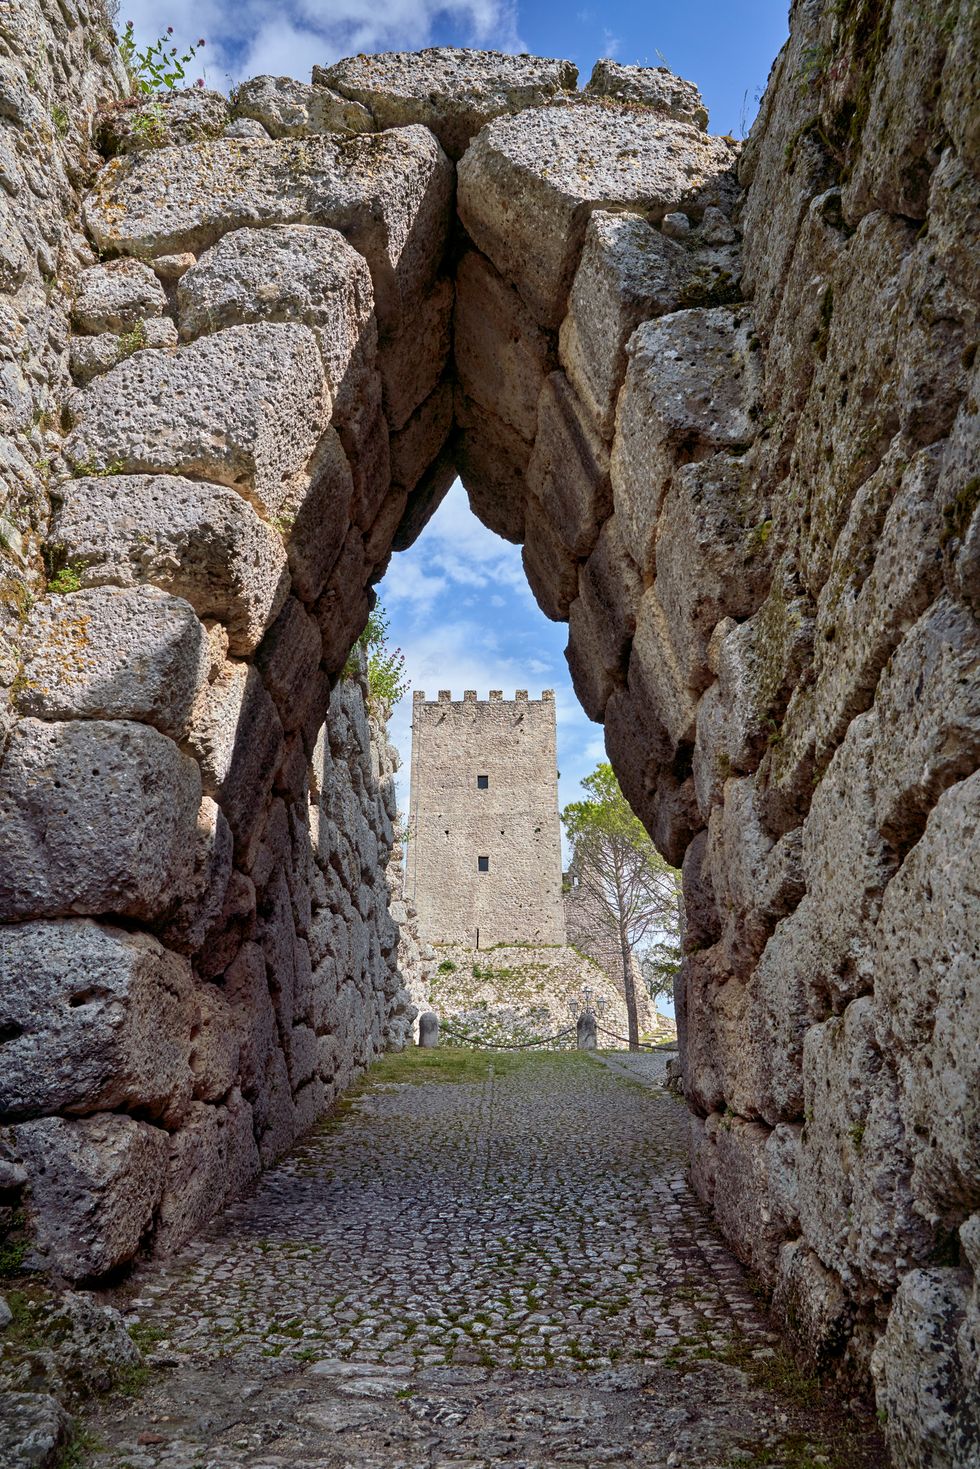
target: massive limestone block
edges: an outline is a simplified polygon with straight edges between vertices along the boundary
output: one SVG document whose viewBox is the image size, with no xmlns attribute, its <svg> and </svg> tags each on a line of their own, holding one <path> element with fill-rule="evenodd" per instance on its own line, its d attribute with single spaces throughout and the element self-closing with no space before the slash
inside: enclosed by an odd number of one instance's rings
<svg viewBox="0 0 980 1469">
<path fill-rule="evenodd" d="M 315 81 L 368 108 L 378 128 L 390 128 L 412 123 L 422 123 L 432 131 L 452 159 L 460 158 L 473 138 L 487 122 L 503 114 L 519 112 L 545 103 L 576 87 L 578 69 L 569 61 L 439 46 L 416 52 L 384 53 L 347 58 L 328 68 L 314 67 L 313 77 Z"/>
<path fill-rule="evenodd" d="M 890 1313 L 887 1326 L 871 1357 L 877 1402 L 894 1461 L 917 1469 L 932 1469 L 941 1465 L 956 1469 L 971 1469 L 980 1454 L 980 1362 L 977 1355 L 975 1300 L 971 1307 L 971 1273 L 965 1269 L 933 1267 L 911 1270 L 901 1282 Z"/>
<path fill-rule="evenodd" d="M 668 211 L 683 208 L 695 217 L 732 193 L 733 148 L 722 140 L 710 139 L 693 127 L 655 113 L 584 102 L 573 106 L 549 106 L 495 121 L 486 127 L 459 164 L 459 213 L 474 243 L 521 293 L 539 324 L 552 329 L 559 327 L 591 211 L 598 208 L 632 208 L 658 223 Z"/>
<path fill-rule="evenodd" d="M 185 1111 L 191 1095 L 190 1036 L 197 1019 L 189 961 L 164 949 L 155 939 L 82 919 L 14 924 L 0 930 L 4 982 L 0 1000 L 3 1068 L 0 1077 L 0 1111 L 17 1119 L 55 1112 L 84 1113 L 130 1108 L 173 1125 Z"/>
<path fill-rule="evenodd" d="M 259 323 L 229 329 L 195 341 L 173 353 L 139 351 L 73 399 L 74 428 L 66 443 L 66 454 L 75 465 L 133 473 L 174 472 L 229 485 L 251 500 L 263 515 L 276 515 L 287 501 L 307 486 L 306 467 L 330 416 L 324 370 L 312 331 L 300 325 Z"/>
<path fill-rule="evenodd" d="M 689 687 L 701 692 L 712 679 L 707 646 L 715 628 L 725 617 L 743 621 L 758 609 L 768 590 L 772 557 L 767 553 L 768 525 L 753 485 L 751 470 L 739 459 L 719 453 L 699 463 L 682 465 L 674 474 L 662 506 L 655 546 L 656 590 L 666 617 L 672 649 Z"/>
<path fill-rule="evenodd" d="M 944 532 L 939 472 L 943 452 L 940 446 L 924 449 L 908 463 L 906 446 L 900 444 L 888 453 L 880 469 L 858 490 L 842 535 L 837 540 L 829 577 L 818 597 L 814 654 L 815 686 L 812 706 L 814 757 L 820 767 L 843 736 L 849 721 L 869 705 L 879 674 L 890 653 L 940 589 L 942 570 L 934 551 Z"/>
<path fill-rule="evenodd" d="M 549 513 L 534 494 L 526 496 L 524 511 L 524 537 L 522 560 L 528 582 L 541 610 L 553 621 L 566 621 L 578 591 L 578 561 L 565 544 Z"/>
<path fill-rule="evenodd" d="M 652 572 L 657 516 L 677 463 L 706 457 L 709 453 L 745 451 L 755 436 L 754 418 L 758 411 L 759 369 L 751 319 L 745 308 L 716 308 L 709 310 L 686 310 L 640 325 L 628 344 L 629 365 L 618 406 L 611 465 L 614 502 L 624 543 L 642 572 Z"/>
<path fill-rule="evenodd" d="M 504 423 L 530 445 L 535 438 L 538 400 L 546 377 L 555 364 L 552 340 L 537 326 L 517 292 L 474 250 L 463 256 L 457 269 L 454 333 L 454 359 L 463 393 Z"/>
<path fill-rule="evenodd" d="M 18 705 L 22 712 L 46 719 L 96 718 L 145 721 L 179 741 L 186 729 L 194 700 L 208 673 L 210 650 L 205 629 L 188 603 L 147 586 L 135 590 L 95 589 L 44 599 L 34 607 L 25 631 L 26 658 L 20 678 Z"/>
<path fill-rule="evenodd" d="M 84 586 L 153 584 L 187 600 L 200 618 L 217 617 L 226 625 L 232 654 L 251 653 L 288 595 L 289 579 L 281 538 L 238 493 L 223 486 L 166 476 L 116 476 L 75 479 L 66 483 L 52 533 L 53 542 L 62 547 L 66 561 L 75 567 Z"/>
<path fill-rule="evenodd" d="M 314 674 L 320 662 L 322 643 L 318 625 L 295 598 L 289 598 L 257 651 L 255 661 L 266 687 L 275 701 L 284 730 L 288 733 L 298 729 L 304 722 L 311 691 L 314 686 Z"/>
<path fill-rule="evenodd" d="M 810 1361 L 820 1366 L 840 1367 L 840 1359 L 854 1328 L 855 1308 L 839 1276 L 823 1264 L 801 1237 L 784 1245 L 780 1251 L 778 1270 L 773 1297 L 773 1310 L 794 1346 Z"/>
<path fill-rule="evenodd" d="M 196 819 L 201 796 L 199 768 L 170 739 L 145 725 L 121 721 L 84 720 L 51 724 L 24 718 L 11 731 L 0 773 L 0 821 L 5 835 L 0 850 L 0 918 L 9 919 L 75 914 L 119 914 L 140 919 L 161 918 L 179 898 L 191 875 Z"/>
<path fill-rule="evenodd" d="M 188 737 L 188 746 L 199 762 L 205 791 L 219 803 L 235 838 L 235 853 L 240 862 L 254 852 L 262 814 L 282 755 L 282 727 L 273 701 L 264 686 L 256 666 L 229 660 L 203 692 L 195 708 Z"/>
<path fill-rule="evenodd" d="M 163 1254 L 171 1253 L 200 1230 L 206 1221 L 219 1210 L 229 1197 L 236 1197 L 259 1170 L 259 1158 L 251 1127 L 251 1109 L 238 1095 L 237 1102 L 230 1108 L 195 1102 L 182 1126 L 170 1138 L 166 1177 L 160 1205 L 155 1243 Z"/>
<path fill-rule="evenodd" d="M 627 662 L 643 588 L 638 573 L 622 545 L 615 516 L 610 516 L 602 527 L 591 555 L 579 571 L 578 596 L 569 609 L 569 639 L 566 656 L 575 689 L 589 717 L 600 721 L 612 687 L 625 681 Z"/>
<path fill-rule="evenodd" d="M 608 450 L 590 422 L 587 414 L 562 372 L 551 373 L 543 388 L 538 403 L 537 431 L 525 478 L 529 492 L 537 498 L 568 551 L 578 559 L 590 556 L 600 529 L 613 510 Z"/>
<path fill-rule="evenodd" d="M 766 1281 L 771 1281 L 776 1273 L 780 1248 L 789 1233 L 789 1223 L 774 1203 L 771 1173 L 778 1164 L 769 1146 L 772 1135 L 766 1126 L 738 1118 L 722 1117 L 714 1134 L 716 1156 L 712 1202 L 719 1224 L 738 1255 Z"/>
<path fill-rule="evenodd" d="M 201 801 L 196 824 L 193 871 L 184 889 L 181 900 L 161 933 L 165 944 L 183 953 L 197 955 L 213 926 L 220 921 L 232 876 L 233 838 L 227 819 L 212 798 L 205 796 Z"/>
<path fill-rule="evenodd" d="M 447 367 L 451 347 L 454 286 L 452 279 L 447 277 L 439 281 L 399 332 L 385 342 L 379 356 L 378 364 L 382 381 L 384 414 L 390 431 L 396 433 L 405 427 L 414 412 L 434 391 Z"/>
<path fill-rule="evenodd" d="M 358 505 L 354 476 L 338 433 L 331 427 L 323 434 L 308 468 L 309 487 L 303 490 L 297 504 L 284 511 L 286 551 L 294 592 L 309 604 L 314 603 L 320 595 L 342 551 L 349 528 L 352 511 Z M 379 415 L 374 431 L 383 449 L 380 468 L 388 469 L 388 439 Z M 357 483 L 363 486 L 363 474 Z M 387 472 L 381 478 L 387 483 Z"/>
<path fill-rule="evenodd" d="M 507 540 L 518 543 L 524 540 L 525 531 L 526 471 L 531 449 L 530 443 L 503 420 L 457 389 L 454 406 L 456 423 L 461 432 L 455 451 L 455 462 L 475 514 L 492 530 Z"/>
<path fill-rule="evenodd" d="M 372 282 L 365 261 L 336 230 L 300 224 L 235 230 L 225 236 L 182 275 L 177 288 L 180 334 L 186 340 L 231 326 L 260 321 L 303 323 L 313 329 L 323 360 L 331 400 L 341 412 L 365 389 L 361 380 L 373 363 L 376 345 Z"/>
<path fill-rule="evenodd" d="M 566 316 L 560 329 L 559 359 L 579 395 L 592 412 L 601 435 L 610 440 L 613 434 L 616 398 L 627 368 L 626 344 L 639 323 L 682 308 L 682 284 L 690 270 L 690 256 L 683 247 L 664 236 L 639 215 L 609 213 L 597 210 L 590 218 L 580 262 L 573 281 Z"/>
<path fill-rule="evenodd" d="M 411 417 L 400 431 L 392 436 L 390 447 L 390 468 L 392 485 L 396 491 L 412 491 L 424 473 L 437 459 L 446 444 L 453 422 L 453 384 L 448 378 L 443 380 Z M 358 521 L 362 529 L 368 530 L 376 518 L 381 502 L 380 498 L 362 505 Z M 388 488 L 379 486 L 382 496 Z"/>
<path fill-rule="evenodd" d="M 22 1123 L 15 1128 L 15 1140 L 28 1171 L 30 1183 L 29 1214 L 38 1243 L 56 1270 L 73 1281 L 100 1277 L 133 1257 L 149 1229 L 163 1190 L 169 1144 L 166 1130 L 122 1115 L 102 1113 L 89 1118 L 71 1119 L 48 1117 Z"/>
<path fill-rule="evenodd" d="M 692 744 L 694 739 L 697 703 L 695 689 L 674 647 L 668 617 L 659 593 L 659 583 L 655 584 L 643 593 L 638 609 L 629 667 L 629 686 L 634 695 L 647 701 L 656 712 L 674 746 Z"/>
<path fill-rule="evenodd" d="M 697 87 L 692 83 L 674 74 L 665 66 L 649 67 L 621 64 L 609 58 L 602 58 L 595 63 L 586 91 L 642 105 L 705 130 L 708 124 L 708 115 Z"/>
<path fill-rule="evenodd" d="M 980 755 L 980 660 L 975 619 L 970 611 L 944 595 L 921 617 L 891 657 L 879 683 L 875 706 L 883 729 L 902 729 L 902 740 L 882 740 L 875 752 L 875 807 L 879 828 L 890 840 L 903 847 L 916 839 L 932 804 L 945 788 L 972 772 Z"/>
<path fill-rule="evenodd" d="M 735 973 L 748 973 L 757 961 L 777 921 L 793 910 L 805 892 L 802 858 L 802 833 L 799 828 L 775 842 L 760 823 L 754 778 L 729 778 L 724 782 L 722 803 L 710 812 L 701 876 L 710 886 L 724 967 Z"/>
<path fill-rule="evenodd" d="M 980 896 L 980 773 L 947 790 L 935 805 L 924 833 L 886 889 L 876 932 L 875 985 L 878 1038 L 883 1050 L 894 1058 L 900 1089 L 899 1105 L 913 1162 L 912 1191 L 921 1213 L 950 1227 L 980 1204 L 980 1057 L 976 1043 L 980 1014 L 976 977 L 980 969 L 980 937 L 975 919 Z"/>
<path fill-rule="evenodd" d="M 374 122 L 368 110 L 355 101 L 351 101 L 326 87 L 307 84 L 285 76 L 258 75 L 242 83 L 235 92 L 233 110 L 236 119 L 252 119 L 260 123 L 272 138 L 301 137 L 319 133 L 365 132 L 374 130 Z"/>
<path fill-rule="evenodd" d="M 73 337 L 70 346 L 69 361 L 72 378 L 76 384 L 84 386 L 94 378 L 109 371 L 130 355 L 134 347 L 145 348 L 172 348 L 178 345 L 178 335 L 176 327 L 169 316 L 142 320 L 133 330 L 134 336 L 105 333 L 90 337 Z"/>
<path fill-rule="evenodd" d="M 108 109 L 100 118 L 97 132 L 98 146 L 104 155 L 133 154 L 168 146 L 185 146 L 218 137 L 229 122 L 230 108 L 228 100 L 221 92 L 193 87 L 160 92 L 151 97 L 139 95 L 136 108 Z"/>
<path fill-rule="evenodd" d="M 842 1014 L 813 1027 L 805 1037 L 805 1081 L 806 1135 L 799 1162 L 799 1208 L 803 1234 L 823 1261 L 858 1295 L 864 1290 L 893 1290 L 911 1264 L 926 1262 L 935 1245 L 934 1233 L 915 1211 L 910 1187 L 911 1163 L 899 1113 L 896 1079 L 887 1057 L 879 1051 L 875 1037 L 875 1001 L 866 995 L 852 1002 Z"/>
<path fill-rule="evenodd" d="M 441 260 L 450 214 L 453 168 L 430 131 L 416 126 L 340 139 L 324 136 L 272 143 L 224 140 L 177 149 L 163 148 L 137 159 L 113 160 L 100 175 L 85 208 L 86 224 L 101 250 L 147 258 L 184 251 L 199 253 L 230 231 L 248 225 L 305 223 L 336 227 L 366 259 L 371 270 L 377 307 L 385 326 L 393 329 L 432 283 Z"/>
<path fill-rule="evenodd" d="M 81 275 L 79 291 L 72 304 L 72 319 L 78 329 L 87 333 L 123 333 L 148 319 L 163 316 L 167 303 L 163 289 L 149 265 L 133 259 L 119 259 L 92 267 Z"/>
</svg>

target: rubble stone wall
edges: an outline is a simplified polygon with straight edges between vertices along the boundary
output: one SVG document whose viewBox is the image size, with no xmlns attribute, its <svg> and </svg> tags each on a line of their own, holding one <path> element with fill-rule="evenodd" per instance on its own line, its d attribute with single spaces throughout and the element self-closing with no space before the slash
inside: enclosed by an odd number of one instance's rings
<svg viewBox="0 0 980 1469">
<path fill-rule="evenodd" d="M 5 957 L 23 955 L 27 1000 L 0 1028 L 3 1052 L 77 1056 L 71 1068 L 25 1066 L 23 1100 L 11 1102 L 39 1216 L 58 1221 L 83 1182 L 97 1192 L 96 1231 L 117 1241 L 89 1265 L 127 1258 L 152 1224 L 162 1242 L 190 1231 L 239 1178 L 313 1116 L 353 1051 L 380 1045 L 397 994 L 382 856 L 390 828 L 357 821 L 369 745 L 320 732 L 328 699 L 392 550 L 412 543 L 458 469 L 483 521 L 522 545 L 528 580 L 547 615 L 569 621 L 569 667 L 630 801 L 669 861 L 684 868 L 688 953 L 676 995 L 695 1180 L 735 1250 L 761 1273 L 803 1351 L 853 1384 L 871 1373 L 897 1464 L 972 1464 L 977 1452 L 980 1124 L 977 1047 L 978 597 L 976 241 L 978 232 L 977 11 L 971 0 L 799 0 L 748 145 L 709 136 L 695 89 L 666 73 L 603 64 L 582 94 L 567 63 L 475 53 L 355 59 L 316 73 L 313 86 L 258 77 L 229 104 L 216 94 L 172 99 L 149 128 L 117 113 L 82 213 L 95 251 L 72 299 L 74 382 L 51 454 L 53 591 L 24 612 L 0 782 L 0 909 Z M 199 1019 L 201 999 L 247 1010 L 253 1045 L 227 1061 L 228 1024 Z M 363 730 L 343 686 L 331 698 L 338 729 Z"/>
</svg>

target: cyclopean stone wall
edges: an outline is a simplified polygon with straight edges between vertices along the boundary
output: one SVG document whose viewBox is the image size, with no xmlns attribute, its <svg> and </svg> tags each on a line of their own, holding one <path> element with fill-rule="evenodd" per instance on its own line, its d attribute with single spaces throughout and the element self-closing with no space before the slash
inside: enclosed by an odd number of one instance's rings
<svg viewBox="0 0 980 1469">
<path fill-rule="evenodd" d="M 477 53 L 359 58 L 316 72 L 314 85 L 262 78 L 218 96 L 173 99 L 159 119 L 116 112 L 104 146 L 120 149 L 94 180 L 83 207 L 87 234 L 103 258 L 77 281 L 72 360 L 76 381 L 52 461 L 54 594 L 26 615 L 0 769 L 0 915 L 6 964 L 22 953 L 31 976 L 28 998 L 2 1022 L 3 1062 L 30 1049 L 77 1059 L 69 1069 L 34 1065 L 14 1106 L 39 1228 L 54 1232 L 79 1178 L 98 1190 L 97 1229 L 134 1249 L 147 1220 L 166 1245 L 254 1168 L 254 1144 L 271 1156 L 321 1103 L 295 1104 L 329 1048 L 341 1064 L 382 1039 L 395 936 L 341 766 L 320 738 L 328 690 L 369 610 L 370 585 L 420 531 L 457 469 L 488 526 L 523 542 L 526 574 L 549 616 L 569 621 L 569 665 L 631 802 L 669 861 L 684 864 L 688 954 L 677 992 L 694 1179 L 733 1246 L 771 1285 L 788 1330 L 815 1361 L 858 1383 L 870 1370 L 896 1460 L 904 1466 L 975 1461 L 980 1113 L 977 1106 L 978 513 L 975 276 L 978 159 L 976 6 L 843 0 L 794 5 L 790 38 L 746 148 L 706 133 L 692 86 L 667 74 L 602 64 L 584 94 L 567 63 Z M 199 1075 L 225 1076 L 192 1102 L 181 1051 L 189 1007 L 239 1003 L 246 1020 L 237 1071 L 221 1070 L 222 1023 Z M 317 1025 L 303 955 L 348 994 L 361 974 L 362 1020 Z M 249 1098 L 239 1081 L 266 1035 L 276 1060 Z M 79 933 L 94 957 L 60 959 Z"/>
</svg>

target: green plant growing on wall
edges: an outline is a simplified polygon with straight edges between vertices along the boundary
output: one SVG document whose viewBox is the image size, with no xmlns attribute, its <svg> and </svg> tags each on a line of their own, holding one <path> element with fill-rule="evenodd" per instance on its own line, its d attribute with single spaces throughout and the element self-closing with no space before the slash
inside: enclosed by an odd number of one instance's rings
<svg viewBox="0 0 980 1469">
<path fill-rule="evenodd" d="M 391 648 L 388 641 L 389 618 L 379 603 L 369 615 L 368 621 L 344 667 L 343 676 L 348 679 L 356 676 L 360 651 L 367 659 L 368 702 L 372 713 L 383 719 L 388 719 L 394 706 L 408 690 L 410 682 L 405 673 L 405 658 L 400 648 Z"/>
<path fill-rule="evenodd" d="M 119 46 L 120 56 L 135 89 L 146 96 L 161 91 L 172 91 L 186 80 L 186 67 L 206 44 L 203 38 L 189 45 L 184 55 L 178 55 L 179 48 L 171 43 L 173 26 L 167 27 L 166 33 L 141 51 L 136 44 L 133 21 L 127 21 Z M 195 82 L 198 87 L 204 87 L 203 77 Z"/>
</svg>

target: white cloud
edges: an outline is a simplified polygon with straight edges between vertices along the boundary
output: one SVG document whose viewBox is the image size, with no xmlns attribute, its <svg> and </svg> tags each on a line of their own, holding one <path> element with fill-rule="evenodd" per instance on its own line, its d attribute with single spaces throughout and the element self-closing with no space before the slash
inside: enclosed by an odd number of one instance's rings
<svg viewBox="0 0 980 1469">
<path fill-rule="evenodd" d="M 621 40 L 612 33 L 608 28 L 604 28 L 603 33 L 603 44 L 602 57 L 611 59 L 615 57 L 621 48 Z"/>
<path fill-rule="evenodd" d="M 437 23 L 450 30 L 456 43 L 513 52 L 523 49 L 518 29 L 516 0 L 384 0 L 291 0 L 270 9 L 268 0 L 168 0 L 166 19 L 174 28 L 174 41 L 181 47 L 203 35 L 208 47 L 189 76 L 193 80 L 204 69 L 209 85 L 220 88 L 262 72 L 290 75 L 308 81 L 312 64 L 328 64 L 350 54 L 396 49 L 416 49 L 431 43 Z M 125 0 L 119 25 L 132 18 L 140 46 L 155 41 L 162 30 L 158 0 Z"/>
</svg>

